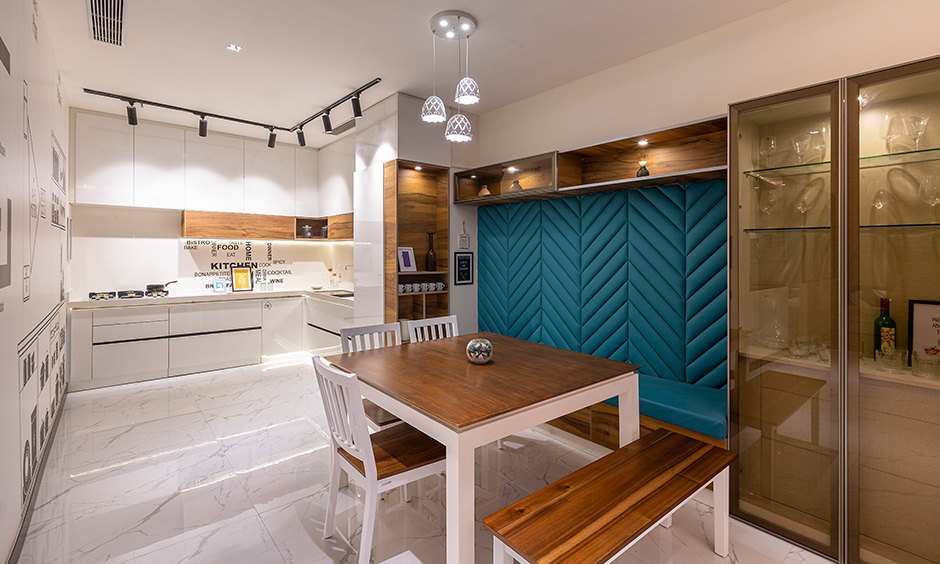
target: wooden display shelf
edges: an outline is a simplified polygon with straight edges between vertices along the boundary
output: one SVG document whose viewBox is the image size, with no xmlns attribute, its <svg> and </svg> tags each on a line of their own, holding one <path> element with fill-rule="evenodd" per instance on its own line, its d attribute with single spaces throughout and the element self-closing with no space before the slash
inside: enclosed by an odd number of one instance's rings
<svg viewBox="0 0 940 564">
<path fill-rule="evenodd" d="M 295 218 L 295 239 L 299 240 L 310 241 L 314 240 L 323 241 L 327 240 L 334 241 L 353 240 L 353 214 L 349 213 L 319 218 L 301 217 Z M 303 226 L 308 225 L 312 228 L 313 237 L 304 237 L 303 232 Z M 322 237 L 322 227 L 327 227 L 328 236 L 326 238 Z"/>
<path fill-rule="evenodd" d="M 657 186 L 664 186 L 727 178 L 727 165 L 710 167 L 692 170 L 616 180 L 560 188 L 558 194 L 562 196 L 593 194 L 621 190 L 636 189 Z"/>
<path fill-rule="evenodd" d="M 404 292 L 398 293 L 398 297 L 403 297 L 423 295 L 442 294 L 446 294 L 450 291 L 447 289 L 443 290 L 412 292 Z"/>
<path fill-rule="evenodd" d="M 448 270 L 437 270 L 433 271 L 414 271 L 401 272 L 397 273 L 401 276 L 426 275 L 448 274 Z"/>
<path fill-rule="evenodd" d="M 295 231 L 295 217 L 234 213 L 210 212 L 183 210 L 182 215 L 181 237 L 190 238 L 252 240 L 293 240 Z"/>
</svg>

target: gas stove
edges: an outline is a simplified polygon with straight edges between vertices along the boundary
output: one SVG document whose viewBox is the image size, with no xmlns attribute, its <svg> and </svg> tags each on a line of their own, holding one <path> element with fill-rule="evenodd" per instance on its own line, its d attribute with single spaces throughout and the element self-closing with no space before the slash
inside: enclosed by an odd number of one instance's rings
<svg viewBox="0 0 940 564">
<path fill-rule="evenodd" d="M 104 292 L 89 292 L 89 299 L 94 300 L 108 300 L 116 298 L 116 292 L 110 291 Z"/>
<path fill-rule="evenodd" d="M 124 290 L 122 291 L 118 291 L 118 298 L 122 299 L 141 298 L 145 296 L 144 290 Z"/>
<path fill-rule="evenodd" d="M 146 290 L 146 296 L 149 297 L 159 298 L 160 297 L 167 297 L 169 294 L 169 292 L 165 290 Z"/>
</svg>

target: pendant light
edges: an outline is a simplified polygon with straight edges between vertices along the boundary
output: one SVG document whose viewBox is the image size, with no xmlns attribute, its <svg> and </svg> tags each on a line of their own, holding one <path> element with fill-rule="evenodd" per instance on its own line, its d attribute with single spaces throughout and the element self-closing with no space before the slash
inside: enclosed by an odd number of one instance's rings
<svg viewBox="0 0 940 564">
<path fill-rule="evenodd" d="M 447 124 L 445 132 L 445 139 L 452 142 L 468 142 L 472 140 L 472 134 L 471 125 L 467 117 L 460 113 L 460 105 L 462 104 L 458 95 L 455 101 L 458 103 L 457 109 L 457 113 L 452 116 Z M 460 55 L 460 43 L 458 34 L 458 75 L 459 77 Z M 460 19 L 458 15 L 458 27 Z"/>
<path fill-rule="evenodd" d="M 432 30 L 433 75 L 432 95 L 426 99 L 422 107 L 421 114 L 421 119 L 426 122 L 431 123 L 440 123 L 446 121 L 446 111 L 445 106 L 441 98 L 436 95 L 436 35 Z"/>
<path fill-rule="evenodd" d="M 478 103 L 480 99 L 480 92 L 477 82 L 469 76 L 469 35 L 466 36 L 466 63 L 465 67 L 466 75 L 458 83 L 455 96 L 455 102 L 465 105 L 470 105 Z M 459 36 L 458 38 L 458 52 L 459 50 Z M 458 64 L 458 76 L 459 74 L 459 62 Z"/>
</svg>

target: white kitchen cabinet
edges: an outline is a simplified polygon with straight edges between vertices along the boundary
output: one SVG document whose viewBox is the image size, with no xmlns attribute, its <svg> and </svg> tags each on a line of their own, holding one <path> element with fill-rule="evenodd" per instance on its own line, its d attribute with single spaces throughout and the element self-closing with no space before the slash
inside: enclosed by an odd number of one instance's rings
<svg viewBox="0 0 940 564">
<path fill-rule="evenodd" d="M 266 356 L 297 352 L 303 349 L 303 338 L 304 298 L 279 298 L 277 299 L 264 300 L 262 318 L 262 354 Z"/>
<path fill-rule="evenodd" d="M 339 351 L 340 344 L 340 329 L 351 326 L 354 311 L 354 307 L 314 298 L 307 298 L 304 314 L 304 349 L 315 354 L 332 354 Z"/>
<path fill-rule="evenodd" d="M 93 323 L 94 327 L 109 325 L 136 324 L 139 323 L 164 322 L 168 321 L 169 311 L 167 306 L 142 306 L 140 307 L 118 307 L 96 310 L 93 314 Z"/>
<path fill-rule="evenodd" d="M 300 217 L 319 217 L 319 196 L 318 183 L 319 156 L 317 149 L 295 148 L 294 198 L 294 215 Z"/>
<path fill-rule="evenodd" d="M 107 115 L 84 113 L 75 113 L 75 145 L 73 157 L 75 164 L 75 175 L 73 201 L 77 203 L 128 206 L 134 205 L 134 127 L 128 125 L 125 118 Z"/>
<path fill-rule="evenodd" d="M 295 151 L 293 147 L 285 144 L 279 144 L 270 149 L 265 142 L 245 139 L 245 212 L 260 214 L 286 216 L 294 216 L 295 188 Z"/>
<path fill-rule="evenodd" d="M 186 130 L 185 134 L 186 152 L 185 181 L 185 208 L 190 210 L 245 213 L 245 139 L 221 135 L 213 135 L 202 139 L 196 131 Z"/>
<path fill-rule="evenodd" d="M 152 339 L 113 343 L 93 344 L 92 349 L 92 358 L 93 362 L 92 379 L 96 387 L 164 378 L 168 376 L 168 338 Z"/>
<path fill-rule="evenodd" d="M 260 363 L 262 351 L 262 337 L 260 329 L 212 333 L 182 337 L 171 338 L 169 345 L 169 375 L 173 376 Z"/>
<path fill-rule="evenodd" d="M 355 140 L 354 136 L 349 136 L 320 149 L 319 154 L 319 215 L 325 217 L 353 212 L 353 175 L 355 167 Z"/>
<path fill-rule="evenodd" d="M 67 341 L 69 350 L 69 379 L 70 385 L 74 386 L 80 382 L 92 380 L 92 334 L 93 330 L 92 319 L 92 311 L 78 310 L 69 312 L 68 321 L 69 337 Z"/>
<path fill-rule="evenodd" d="M 228 331 L 240 329 L 260 329 L 262 325 L 262 305 L 261 300 L 245 300 L 173 305 L 170 309 L 170 334 L 175 336 L 220 331 Z"/>
<path fill-rule="evenodd" d="M 142 122 L 134 130 L 134 206 L 139 207 L 174 209 L 185 209 L 185 130 L 179 127 Z"/>
</svg>

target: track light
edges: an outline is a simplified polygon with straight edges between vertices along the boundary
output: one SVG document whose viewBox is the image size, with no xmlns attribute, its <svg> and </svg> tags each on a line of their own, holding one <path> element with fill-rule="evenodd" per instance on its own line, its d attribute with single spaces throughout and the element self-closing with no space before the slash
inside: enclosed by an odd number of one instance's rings
<svg viewBox="0 0 940 564">
<path fill-rule="evenodd" d="M 325 112 L 322 116 L 323 125 L 325 133 L 332 133 L 333 129 L 331 123 L 330 116 L 329 112 Z"/>
<path fill-rule="evenodd" d="M 275 133 L 273 128 L 270 128 L 270 132 L 269 134 L 267 146 L 270 148 L 274 148 L 276 143 L 276 133 Z"/>
<path fill-rule="evenodd" d="M 135 107 L 133 102 L 130 102 L 126 110 L 127 116 L 127 120 L 129 125 L 134 126 L 138 125 L 138 120 L 136 107 Z"/>
<path fill-rule="evenodd" d="M 363 117 L 359 96 L 358 94 L 351 99 L 353 113 L 354 119 L 359 119 Z"/>
<path fill-rule="evenodd" d="M 207 137 L 207 122 L 204 115 L 200 116 L 199 125 L 198 135 L 201 137 Z"/>
<path fill-rule="evenodd" d="M 304 148 L 306 144 L 303 129 L 299 129 L 297 132 L 297 137 L 299 146 Z"/>
</svg>

